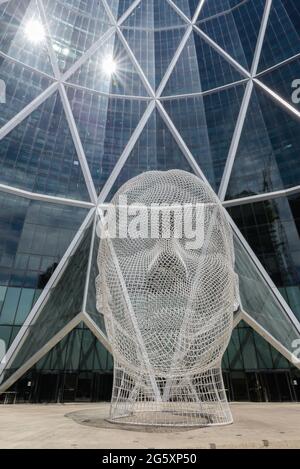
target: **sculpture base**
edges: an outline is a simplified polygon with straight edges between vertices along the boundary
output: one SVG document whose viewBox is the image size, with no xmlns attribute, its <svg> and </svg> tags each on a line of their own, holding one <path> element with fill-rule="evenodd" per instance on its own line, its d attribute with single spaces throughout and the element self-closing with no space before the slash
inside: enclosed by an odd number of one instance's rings
<svg viewBox="0 0 300 469">
<path fill-rule="evenodd" d="M 149 381 L 145 376 L 137 378 L 130 375 L 119 367 L 115 372 L 115 380 L 109 422 L 127 425 L 158 426 L 191 427 L 225 425 L 231 424 L 233 420 L 225 392 L 221 369 L 216 368 L 194 376 L 177 377 L 161 380 L 156 377 L 156 395 L 150 386 Z M 140 383 L 129 386 L 129 383 Z"/>
<path fill-rule="evenodd" d="M 108 422 L 113 423 L 128 425 L 153 426 L 188 427 L 203 427 L 221 425 L 229 425 L 233 423 L 232 415 L 229 408 L 221 414 L 216 415 L 215 408 L 204 412 L 200 410 L 202 409 L 194 410 L 183 409 L 182 405 L 175 406 L 171 405 L 167 406 L 163 409 L 158 410 L 154 410 L 154 405 L 150 406 L 148 410 L 144 404 L 144 410 L 134 411 L 129 414 L 107 419 Z"/>
</svg>

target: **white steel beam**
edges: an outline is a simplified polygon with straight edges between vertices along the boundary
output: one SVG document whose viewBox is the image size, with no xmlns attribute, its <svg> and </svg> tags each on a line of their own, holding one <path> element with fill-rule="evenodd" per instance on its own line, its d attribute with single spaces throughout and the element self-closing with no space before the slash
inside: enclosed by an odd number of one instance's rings
<svg viewBox="0 0 300 469">
<path fill-rule="evenodd" d="M 161 95 L 174 69 L 183 50 L 189 38 L 193 31 L 192 26 L 188 26 L 184 35 L 172 59 L 158 88 L 156 92 L 156 98 L 160 98 Z"/>
<path fill-rule="evenodd" d="M 252 77 L 256 75 L 259 64 L 262 49 L 265 37 L 267 27 L 271 10 L 272 6 L 272 0 L 266 0 L 264 12 L 258 38 L 252 65 L 251 72 Z"/>
<path fill-rule="evenodd" d="M 209 185 L 209 183 L 206 178 L 204 174 L 200 168 L 194 157 L 188 148 L 167 112 L 158 100 L 156 103 L 157 108 L 166 124 L 178 145 L 191 167 L 197 176 L 204 181 Z"/>
<path fill-rule="evenodd" d="M 69 100 L 68 99 L 64 86 L 60 82 L 59 86 L 59 90 L 63 105 L 65 113 L 69 126 L 74 143 L 80 163 L 88 191 L 92 202 L 95 204 L 97 203 L 97 196 L 93 181 L 87 161 L 83 147 L 75 121 Z"/>
<path fill-rule="evenodd" d="M 107 337 L 103 332 L 98 326 L 88 313 L 83 313 L 83 321 L 86 325 L 100 342 L 106 349 L 109 353 L 113 353 L 111 345 Z"/>
<path fill-rule="evenodd" d="M 198 26 L 194 25 L 193 28 L 198 34 L 200 36 L 214 49 L 231 65 L 243 76 L 247 78 L 251 78 L 251 74 L 231 56 L 223 49 L 216 43 L 205 33 L 201 30 Z"/>
<path fill-rule="evenodd" d="M 233 322 L 233 329 L 236 328 L 243 318 L 242 314 L 242 310 L 239 310 L 234 317 Z"/>
<path fill-rule="evenodd" d="M 45 29 L 46 34 L 46 38 L 47 48 L 54 74 L 55 78 L 59 81 L 61 76 L 56 55 L 53 48 L 52 39 L 51 34 L 46 15 L 44 7 L 42 0 L 36 0 L 42 22 Z"/>
<path fill-rule="evenodd" d="M 223 207 L 228 208 L 235 206 L 239 206 L 256 203 L 262 202 L 267 200 L 268 201 L 284 197 L 288 197 L 300 193 L 300 185 L 290 188 L 286 189 L 272 192 L 264 193 L 252 196 L 236 199 L 228 200 L 223 202 Z"/>
<path fill-rule="evenodd" d="M 89 209 L 93 208 L 95 205 L 90 202 L 86 202 L 81 200 L 62 198 L 62 197 L 46 195 L 38 193 L 35 193 L 2 184 L 0 184 L 0 192 L 8 193 L 9 194 L 28 199 L 33 200 L 39 201 L 47 203 L 57 204 L 77 207 Z"/>
<path fill-rule="evenodd" d="M 269 97 L 286 111 L 299 120 L 300 120 L 300 112 L 294 107 L 276 93 L 258 79 L 254 78 L 253 80 L 255 84 L 259 86 Z"/>
<path fill-rule="evenodd" d="M 38 96 L 15 116 L 0 129 L 0 142 L 7 135 L 33 112 L 45 101 L 54 93 L 58 90 L 58 83 L 54 82 L 44 91 Z"/>
<path fill-rule="evenodd" d="M 205 96 L 220 92 L 224 90 L 232 88 L 242 84 L 248 83 L 249 79 L 245 78 L 238 81 L 229 83 L 212 89 L 198 92 L 181 94 L 180 95 L 176 95 L 160 96 L 159 98 L 160 102 L 180 99 L 193 98 Z"/>
<path fill-rule="evenodd" d="M 297 54 L 282 61 L 277 63 L 277 64 L 270 67 L 256 74 L 256 78 L 260 78 L 262 76 L 272 72 L 277 69 L 282 67 L 300 58 L 300 53 L 297 53 Z"/>
<path fill-rule="evenodd" d="M 109 38 L 115 33 L 115 29 L 116 28 L 112 27 L 108 30 L 94 43 L 92 45 L 70 68 L 61 76 L 61 80 L 62 82 L 66 82 L 82 65 L 90 59 L 95 52 L 103 46 L 105 42 L 109 40 Z"/>
<path fill-rule="evenodd" d="M 141 0 L 136 0 L 132 2 L 132 3 L 129 7 L 123 14 L 119 19 L 117 22 L 118 26 L 121 26 L 131 14 L 137 8 L 141 2 Z"/>
<path fill-rule="evenodd" d="M 248 312 L 242 311 L 242 319 L 261 336 L 273 347 L 287 359 L 291 363 L 297 368 L 300 369 L 300 359 L 298 358 L 290 351 L 285 347 L 276 339 L 264 328 L 247 313 Z"/>
<path fill-rule="evenodd" d="M 191 25 L 192 23 L 192 22 L 180 8 L 171 0 L 167 0 L 167 1 L 170 5 L 176 12 L 186 23 Z"/>
<path fill-rule="evenodd" d="M 115 167 L 111 173 L 107 181 L 102 190 L 98 199 L 98 204 L 104 203 L 111 190 L 116 180 L 130 155 L 130 154 L 143 131 L 152 113 L 155 108 L 155 102 L 156 101 L 152 100 L 147 108 L 138 125 L 131 137 L 122 154 Z"/>
<path fill-rule="evenodd" d="M 195 12 L 194 16 L 192 20 L 193 24 L 195 24 L 196 23 L 198 19 L 202 9 L 204 5 L 206 0 L 200 0 L 199 0 L 199 4 Z M 208 1 L 210 0 L 207 0 Z"/>
<path fill-rule="evenodd" d="M 95 210 L 94 216 L 93 229 L 90 247 L 88 262 L 87 268 L 86 279 L 83 297 L 82 308 L 82 310 L 85 314 L 87 311 L 87 304 L 88 294 L 91 277 L 91 270 L 93 259 L 93 254 L 95 242 L 96 234 L 96 226 L 98 218 L 97 215 L 97 210 Z"/>
<path fill-rule="evenodd" d="M 236 156 L 245 122 L 249 105 L 251 98 L 253 90 L 253 81 L 249 80 L 247 84 L 245 92 L 236 125 L 230 147 L 224 170 L 222 179 L 220 184 L 219 193 L 219 197 L 221 201 L 224 201 L 227 193 L 228 186 Z"/>
</svg>

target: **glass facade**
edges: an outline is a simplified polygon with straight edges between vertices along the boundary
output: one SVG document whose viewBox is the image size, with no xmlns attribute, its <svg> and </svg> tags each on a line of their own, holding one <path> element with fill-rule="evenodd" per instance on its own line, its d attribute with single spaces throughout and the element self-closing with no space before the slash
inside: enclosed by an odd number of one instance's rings
<svg viewBox="0 0 300 469">
<path fill-rule="evenodd" d="M 230 400 L 277 401 L 300 399 L 300 373 L 277 349 L 291 351 L 292 341 L 299 336 L 300 304 L 300 156 L 300 80 L 300 5 L 294 0 L 250 0 L 76 0 L 8 0 L 0 2 L 0 237 L 0 342 L 9 352 L 2 370 L 0 386 L 10 379 L 20 401 L 61 401 L 110 399 L 113 364 L 111 356 L 99 339 L 105 332 L 103 319 L 96 309 L 95 295 L 96 259 L 99 241 L 95 233 L 97 204 L 108 201 L 127 180 L 145 171 L 181 169 L 205 178 L 219 196 L 241 233 L 235 231 L 236 265 L 240 280 L 243 319 L 235 329 L 223 363 L 225 381 Z M 23 376 L 13 379 L 20 368 L 25 366 Z M 255 323 L 254 329 L 246 320 L 248 314 Z"/>
</svg>

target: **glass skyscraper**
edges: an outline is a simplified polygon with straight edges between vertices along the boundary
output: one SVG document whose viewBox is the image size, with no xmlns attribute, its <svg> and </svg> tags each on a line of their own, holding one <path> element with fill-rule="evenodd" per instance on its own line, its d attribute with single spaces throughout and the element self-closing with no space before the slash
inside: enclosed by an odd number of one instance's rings
<svg viewBox="0 0 300 469">
<path fill-rule="evenodd" d="M 113 364 L 103 322 L 95 303 L 95 279 L 97 275 L 97 205 L 108 201 L 127 180 L 145 171 L 179 169 L 192 172 L 209 183 L 228 211 L 235 235 L 236 269 L 239 275 L 242 305 L 235 319 L 235 329 L 223 363 L 225 381 L 230 400 L 277 401 L 300 400 L 300 365 L 293 359 L 300 333 L 300 96 L 300 4 L 295 0 L 0 0 L 0 353 L 1 365 L 0 392 L 16 391 L 18 400 L 45 401 L 99 400 L 110 398 Z"/>
</svg>

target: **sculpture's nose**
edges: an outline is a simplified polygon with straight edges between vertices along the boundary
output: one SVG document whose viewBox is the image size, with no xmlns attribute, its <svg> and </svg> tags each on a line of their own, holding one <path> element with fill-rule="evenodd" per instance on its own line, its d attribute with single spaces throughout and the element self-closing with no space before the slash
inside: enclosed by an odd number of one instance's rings
<svg viewBox="0 0 300 469">
<path fill-rule="evenodd" d="M 169 272 L 171 277 L 179 277 L 185 279 L 187 275 L 187 266 L 185 261 L 180 251 L 181 251 L 178 241 L 175 239 L 168 240 L 161 240 L 157 243 L 154 256 L 149 266 L 148 270 L 148 274 L 151 276 L 154 272 L 157 273 L 159 272 L 162 276 L 166 276 Z"/>
</svg>

